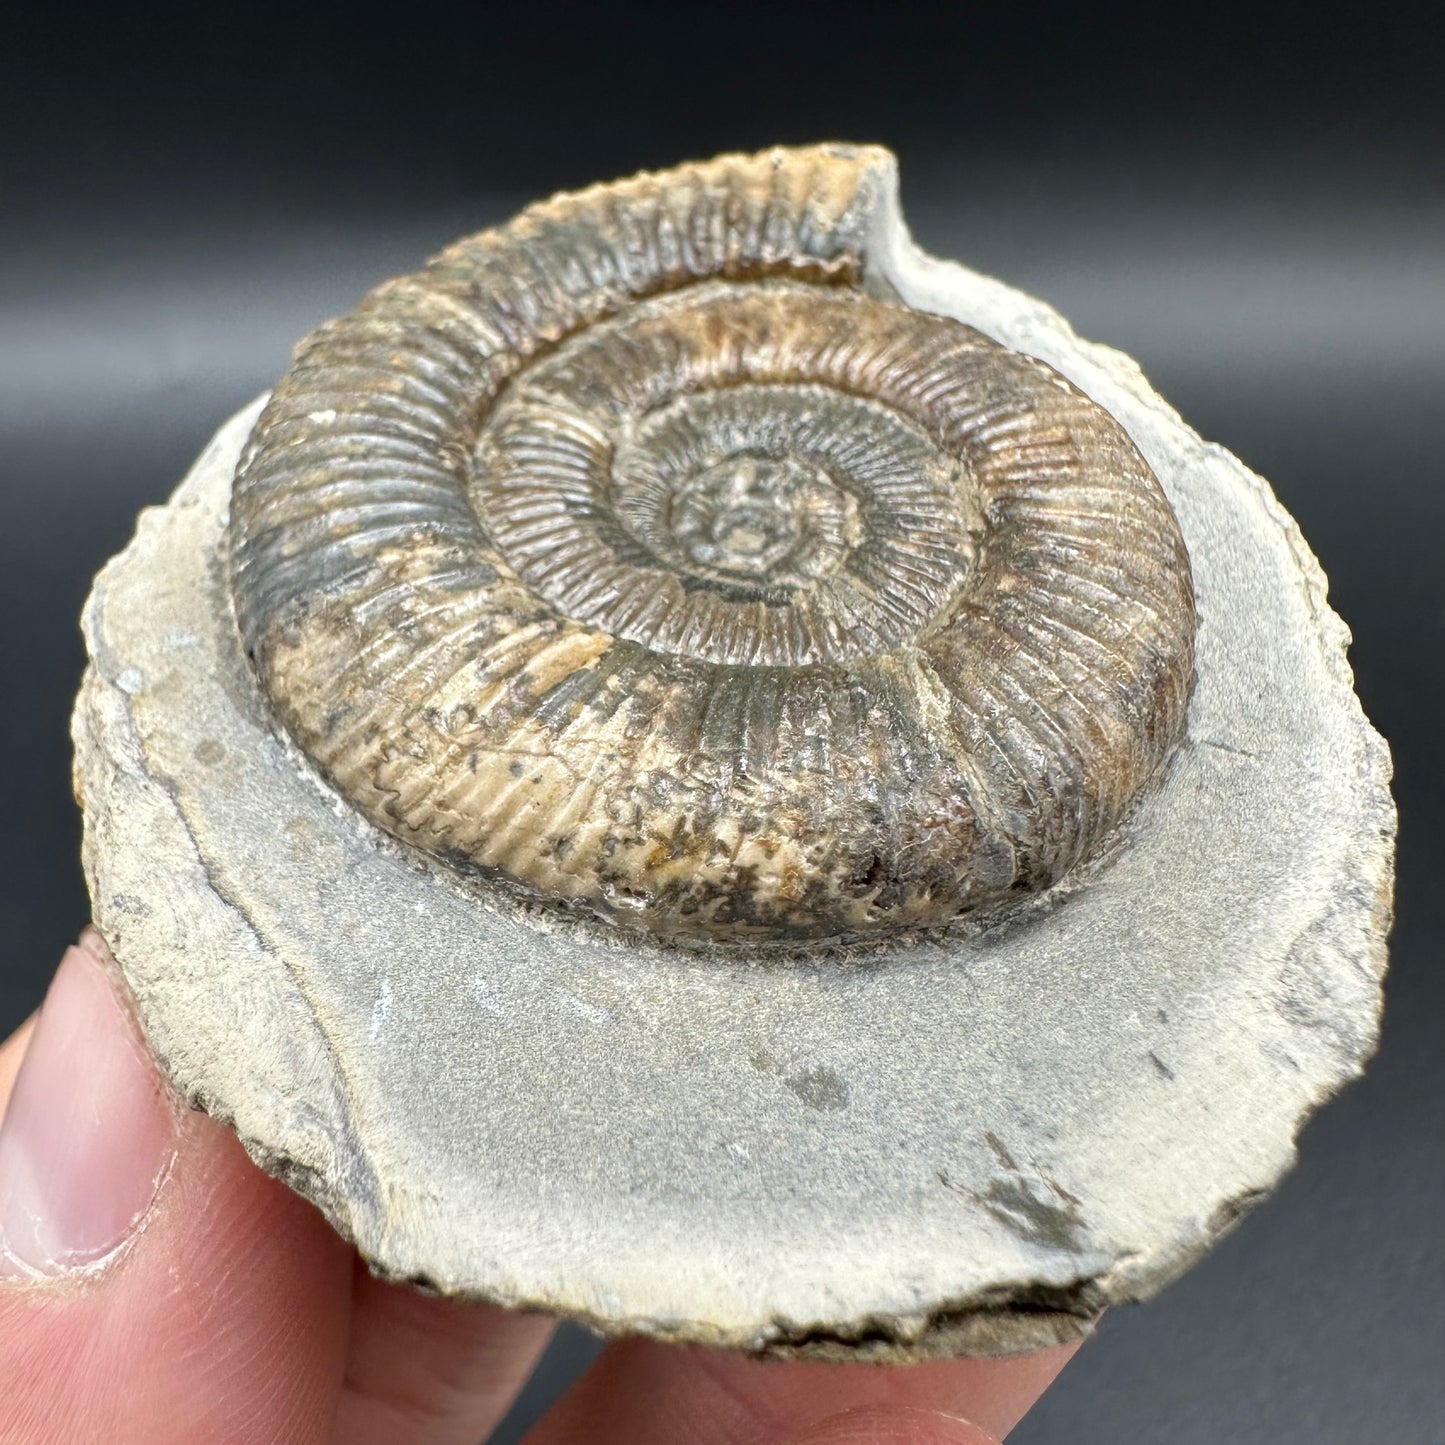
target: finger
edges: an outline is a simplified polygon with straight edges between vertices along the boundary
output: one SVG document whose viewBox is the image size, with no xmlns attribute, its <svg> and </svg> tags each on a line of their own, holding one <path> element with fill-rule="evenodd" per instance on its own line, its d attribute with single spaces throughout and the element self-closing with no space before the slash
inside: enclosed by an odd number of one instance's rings
<svg viewBox="0 0 1445 1445">
<path fill-rule="evenodd" d="M 527 1441 L 531 1445 L 748 1445 L 784 1445 L 825 1421 L 856 1411 L 932 1412 L 945 1418 L 936 1427 L 969 1425 L 1001 1439 L 1041 1394 L 1076 1348 L 1076 1344 L 1000 1360 L 965 1359 L 892 1368 L 863 1364 L 833 1364 L 799 1361 L 756 1361 L 722 1351 L 682 1348 L 638 1340 L 611 1345 Z"/>
<path fill-rule="evenodd" d="M 493 1431 L 528 1378 L 554 1327 L 551 1319 L 429 1297 L 408 1286 L 390 1284 L 372 1277 L 358 1261 L 352 1316 L 351 1352 L 336 1419 L 334 1441 L 340 1445 L 473 1445 Z"/>
<path fill-rule="evenodd" d="M 344 1365 L 351 1291 L 351 1252 L 310 1205 L 253 1167 L 230 1131 L 205 1116 L 182 1108 L 160 1081 L 130 1015 L 118 973 L 99 947 L 68 950 L 37 1021 L 0 1130 L 0 1438 L 10 1445 L 83 1440 L 171 1445 L 202 1440 L 311 1444 L 328 1438 Z"/>
<path fill-rule="evenodd" d="M 14 1080 L 24 1056 L 36 1020 L 32 1015 L 0 1047 L 0 1122 L 3 1119 Z"/>
</svg>

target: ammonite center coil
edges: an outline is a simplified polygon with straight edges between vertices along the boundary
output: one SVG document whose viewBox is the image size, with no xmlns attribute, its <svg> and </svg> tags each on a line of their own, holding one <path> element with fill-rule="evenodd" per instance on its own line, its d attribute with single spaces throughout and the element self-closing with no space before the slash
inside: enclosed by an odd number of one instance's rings
<svg viewBox="0 0 1445 1445">
<path fill-rule="evenodd" d="M 1045 890 L 1098 853 L 1179 740 L 1191 682 L 1194 618 L 1188 561 L 1174 517 L 1149 468 L 1115 420 L 1047 366 L 957 323 L 876 294 L 862 263 L 871 151 L 829 147 L 720 160 L 557 198 L 457 245 L 305 341 L 256 427 L 235 484 L 231 529 L 235 610 L 278 718 L 337 789 L 372 822 L 457 869 L 663 935 L 769 939 L 839 938 L 951 920 Z"/>
</svg>

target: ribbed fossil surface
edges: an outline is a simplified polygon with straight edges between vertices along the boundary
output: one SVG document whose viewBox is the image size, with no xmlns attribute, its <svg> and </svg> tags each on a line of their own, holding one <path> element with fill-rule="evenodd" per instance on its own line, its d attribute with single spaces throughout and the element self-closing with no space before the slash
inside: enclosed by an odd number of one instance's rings
<svg viewBox="0 0 1445 1445">
<path fill-rule="evenodd" d="M 880 153 L 823 147 L 723 159 L 556 198 L 450 248 L 418 273 L 389 283 L 305 341 L 258 423 L 235 479 L 230 538 L 236 616 L 276 716 L 338 791 L 373 822 L 466 875 L 665 936 L 771 940 L 839 938 L 947 922 L 1046 889 L 1100 850 L 1179 741 L 1193 673 L 1194 614 L 1188 560 L 1171 510 L 1144 460 L 1112 418 L 1048 367 L 959 324 L 868 292 L 865 230 Z"/>
</svg>

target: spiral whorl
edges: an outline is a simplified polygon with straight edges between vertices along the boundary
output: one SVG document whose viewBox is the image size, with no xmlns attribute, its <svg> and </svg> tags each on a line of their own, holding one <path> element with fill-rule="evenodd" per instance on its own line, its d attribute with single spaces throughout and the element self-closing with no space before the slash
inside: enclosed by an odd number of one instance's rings
<svg viewBox="0 0 1445 1445">
<path fill-rule="evenodd" d="M 1194 621 L 1188 562 L 1173 514 L 1145 462 L 1116 422 L 1049 368 L 952 321 L 881 298 L 864 285 L 869 222 L 891 177 L 891 158 L 875 149 L 820 148 L 723 159 L 556 198 L 456 246 L 307 339 L 258 422 L 235 482 L 230 534 L 235 613 L 273 711 L 338 791 L 374 823 L 462 871 L 669 936 L 805 940 L 932 924 L 1045 889 L 1098 851 L 1178 742 L 1191 683 Z"/>
</svg>

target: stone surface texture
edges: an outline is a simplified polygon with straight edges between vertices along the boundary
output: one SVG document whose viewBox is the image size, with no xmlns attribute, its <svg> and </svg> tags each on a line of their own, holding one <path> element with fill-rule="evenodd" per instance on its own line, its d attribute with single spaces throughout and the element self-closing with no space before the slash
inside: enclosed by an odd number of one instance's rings
<svg viewBox="0 0 1445 1445">
<path fill-rule="evenodd" d="M 1164 487 L 1190 553 L 1199 619 L 1187 738 L 1108 862 L 1069 891 L 988 930 L 787 959 L 681 953 L 486 901 L 376 829 L 330 790 L 272 726 L 237 638 L 222 548 L 234 468 L 263 401 L 224 425 L 169 503 L 143 513 L 134 542 L 99 575 L 84 621 L 92 660 L 75 710 L 76 776 L 95 917 L 134 990 L 153 1049 L 183 1093 L 233 1126 L 255 1159 L 315 1202 L 379 1272 L 455 1295 L 553 1311 L 599 1328 L 783 1354 L 891 1359 L 1021 1350 L 1084 1333 L 1105 1306 L 1149 1296 L 1191 1264 L 1288 1170 L 1302 1121 L 1362 1068 L 1375 1044 L 1389 918 L 1394 822 L 1387 750 L 1361 713 L 1320 567 L 1262 479 L 1187 428 L 1124 355 L 1080 340 L 1044 303 L 913 247 L 898 211 L 891 162 L 881 157 L 863 253 L 867 272 L 908 305 L 957 320 L 1056 369 L 1118 421 Z"/>
</svg>

